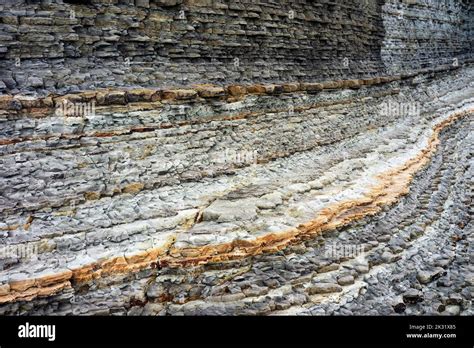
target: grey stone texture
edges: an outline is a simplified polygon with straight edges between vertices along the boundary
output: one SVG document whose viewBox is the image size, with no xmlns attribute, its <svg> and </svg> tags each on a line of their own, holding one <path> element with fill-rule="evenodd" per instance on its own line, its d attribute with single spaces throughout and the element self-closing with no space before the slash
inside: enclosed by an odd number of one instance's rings
<svg viewBox="0 0 474 348">
<path fill-rule="evenodd" d="M 447 64 L 461 64 L 473 59 L 473 10 L 468 1 L 448 1 L 423 0 L 415 1 L 381 0 L 259 1 L 188 0 L 184 1 L 115 1 L 95 0 L 89 4 L 71 4 L 57 0 L 44 0 L 32 2 L 17 0 L 0 5 L 0 52 L 2 89 L 11 93 L 43 91 L 60 93 L 114 86 L 183 86 L 195 83 L 206 83 L 222 84 L 258 82 L 318 81 L 341 78 L 355 78 L 412 71 Z"/>
<path fill-rule="evenodd" d="M 176 0 L 92 1 L 87 6 L 52 0 L 31 1 L 9 0 L 0 5 L 0 228 L 0 315 L 71 315 L 473 315 L 472 296 L 474 288 L 472 211 L 474 74 L 472 42 L 472 9 L 467 1 L 454 1 L 444 7 L 435 1 L 301 1 L 297 2 Z M 60 114 L 63 97 L 81 108 L 76 115 Z M 328 228 L 305 234 L 317 222 Z M 94 102 L 92 113 L 85 111 Z"/>
</svg>

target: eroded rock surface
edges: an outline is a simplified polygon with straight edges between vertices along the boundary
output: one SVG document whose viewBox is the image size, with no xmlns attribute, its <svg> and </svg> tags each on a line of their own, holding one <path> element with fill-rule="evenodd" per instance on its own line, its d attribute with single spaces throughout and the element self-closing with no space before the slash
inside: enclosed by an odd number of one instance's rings
<svg viewBox="0 0 474 348">
<path fill-rule="evenodd" d="M 416 314 L 471 315 L 474 274 L 472 263 L 472 210 L 474 79 L 469 5 L 460 1 L 434 15 L 435 4 L 415 0 L 412 5 L 371 0 L 363 22 L 345 12 L 353 7 L 331 2 L 297 4 L 294 9 L 266 2 L 253 7 L 196 1 L 142 1 L 134 6 L 118 2 L 114 5 L 29 4 L 24 11 L 13 10 L 9 1 L 0 12 L 7 42 L 0 58 L 8 64 L 21 51 L 22 69 L 13 66 L 0 76 L 5 85 L 0 100 L 0 314 L 233 315 L 281 315 Z M 145 53 L 142 57 L 158 58 L 138 66 L 150 79 L 140 81 L 114 70 L 128 52 Z M 226 51 L 226 47 L 248 48 L 247 77 L 243 79 L 221 67 L 225 59 L 241 57 Z M 343 41 L 361 55 L 359 64 L 334 64 Z M 13 34 L 45 27 L 58 29 L 33 41 Z M 310 26 L 274 20 L 292 9 L 298 21 L 310 21 Z M 421 38 L 429 23 L 424 19 L 437 17 L 444 24 L 433 24 L 434 38 Z M 50 14 L 73 9 L 76 17 L 72 22 Z M 228 24 L 235 11 L 246 13 L 237 20 L 244 30 Z M 268 76 L 258 66 L 257 55 L 273 68 Z M 435 33 L 449 33 L 454 43 L 438 51 L 445 39 Z M 404 23 L 416 25 L 407 37 L 399 27 Z M 104 9 L 109 8 L 120 19 L 113 25 Z M 198 58 L 215 59 L 216 65 L 201 65 Z M 325 42 L 327 53 L 309 49 Z M 273 41 L 260 42 L 259 35 L 268 35 Z M 213 51 L 207 46 L 212 38 L 217 39 Z M 280 47 L 280 38 L 295 47 Z M 59 68 L 48 74 L 49 66 L 57 63 Z M 186 19 L 172 19 L 184 10 Z M 408 49 L 416 42 L 418 56 Z M 179 81 L 183 73 L 190 83 Z M 190 17 L 197 28 L 189 29 Z M 74 74 L 88 70 L 87 77 Z M 259 34 L 260 23 L 268 28 Z M 93 47 L 97 61 L 91 62 Z"/>
</svg>

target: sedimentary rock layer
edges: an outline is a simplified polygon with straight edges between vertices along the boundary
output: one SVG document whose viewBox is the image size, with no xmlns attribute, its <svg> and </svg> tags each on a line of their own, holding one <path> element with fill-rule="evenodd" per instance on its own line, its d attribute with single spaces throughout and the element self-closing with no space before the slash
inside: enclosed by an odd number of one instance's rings
<svg viewBox="0 0 474 348">
<path fill-rule="evenodd" d="M 114 86 L 188 86 L 193 83 L 231 84 L 238 83 L 305 81 L 310 82 L 398 74 L 446 64 L 461 64 L 473 59 L 473 9 L 469 1 L 387 0 L 258 1 L 248 0 L 227 1 L 191 0 L 167 1 L 145 0 L 93 0 L 82 4 L 42 0 L 4 0 L 0 6 L 1 49 L 0 88 L 15 93 L 27 90 L 64 93 Z"/>
<path fill-rule="evenodd" d="M 221 315 L 435 314 L 472 315 L 473 272 L 472 263 L 472 175 L 474 87 L 472 7 L 467 1 L 454 1 L 442 6 L 437 1 L 306 1 L 278 3 L 268 1 L 138 0 L 90 1 L 84 4 L 42 0 L 35 1 L 7 0 L 0 7 L 0 314 Z"/>
<path fill-rule="evenodd" d="M 137 309 L 149 302 L 152 308 L 175 308 L 173 303 L 202 300 L 203 295 L 185 295 L 189 285 L 177 287 L 183 292 L 177 298 L 165 286 L 157 301 L 145 299 L 149 283 L 165 274 L 182 273 L 192 287 L 199 286 L 207 269 L 215 269 L 231 280 L 244 266 L 234 267 L 234 263 L 251 265 L 262 254 L 280 255 L 296 248 L 306 248 L 307 241 L 351 226 L 388 210 L 410 192 L 414 176 L 425 168 L 440 146 L 440 132 L 454 124 L 462 124 L 469 130 L 472 111 L 472 68 L 465 68 L 457 78 L 446 72 L 423 74 L 404 79 L 391 79 L 380 85 L 363 85 L 359 88 L 323 89 L 314 94 L 302 89 L 280 94 L 251 94 L 237 100 L 201 98 L 183 101 L 191 109 L 205 110 L 204 105 L 212 104 L 212 117 L 209 122 L 203 114 L 169 127 L 152 127 L 166 116 L 167 107 L 182 107 L 183 100 L 170 99 L 149 109 L 142 102 L 139 108 L 108 105 L 89 120 L 77 120 L 97 129 L 72 136 L 38 137 L 36 131 L 55 119 L 54 113 L 36 118 L 33 133 L 27 112 L 12 115 L 19 134 L 16 142 L 4 141 L 4 192 L 9 196 L 3 210 L 6 248 L 19 247 L 38 251 L 32 259 L 12 258 L 4 266 L 1 302 L 5 313 L 15 313 L 33 299 L 34 313 L 63 304 L 68 310 L 88 312 L 89 304 L 100 309 L 104 291 L 119 286 L 139 288 L 122 293 Z M 306 294 L 342 292 L 341 284 L 318 280 L 314 275 L 310 279 L 316 286 L 304 285 L 305 292 L 293 294 L 298 298 Z M 61 183 L 60 190 L 30 190 L 50 175 Z M 403 249 L 384 253 L 383 260 L 398 260 L 403 253 Z M 228 297 L 240 307 L 248 301 L 244 293 Z M 420 107 L 408 112 L 390 108 L 404 103 Z M 144 130 L 138 132 L 126 131 L 127 122 L 139 123 Z M 316 268 L 333 268 L 324 253 Z M 92 289 L 84 300 L 70 301 L 71 294 L 80 298 L 84 287 Z M 125 159 L 115 152 L 126 153 L 131 146 L 138 150 Z M 366 252 L 375 240 L 366 240 L 361 248 Z M 287 106 L 291 100 L 292 110 L 281 110 L 282 98 Z M 22 137 L 21 123 L 32 136 Z M 16 167 L 8 166 L 8 158 L 15 159 Z M 258 143 L 259 151 L 245 157 Z M 235 117 L 217 113 L 228 109 Z M 353 284 L 348 274 L 341 283 Z M 160 165 L 157 171 L 150 171 L 152 163 Z M 23 192 L 18 183 L 29 181 Z M 423 98 L 420 90 L 432 91 Z M 328 248 L 320 244 L 319 255 Z M 415 84 L 418 79 L 424 79 L 423 85 Z M 20 162 L 16 156 L 27 156 Z"/>
</svg>

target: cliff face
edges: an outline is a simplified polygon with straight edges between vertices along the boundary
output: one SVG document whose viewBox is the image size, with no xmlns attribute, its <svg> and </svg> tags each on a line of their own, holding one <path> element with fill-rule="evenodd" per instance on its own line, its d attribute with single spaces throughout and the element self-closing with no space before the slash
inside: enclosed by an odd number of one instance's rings
<svg viewBox="0 0 474 348">
<path fill-rule="evenodd" d="M 472 7 L 467 1 L 451 1 L 444 5 L 432 1 L 305 1 L 297 2 L 139 0 L 106 4 L 94 0 L 85 5 L 43 0 L 27 2 L 9 0 L 0 10 L 0 78 L 4 94 L 0 96 L 0 313 L 5 314 L 352 314 L 472 314 L 472 223 L 470 218 L 472 165 L 474 88 Z"/>
<path fill-rule="evenodd" d="M 2 29 L 0 58 L 2 65 L 0 76 L 6 91 L 43 89 L 49 92 L 64 92 L 115 86 L 172 86 L 206 82 L 220 84 L 261 82 L 318 81 L 326 79 L 355 78 L 437 67 L 441 64 L 463 63 L 472 59 L 472 10 L 468 1 L 377 1 L 373 0 L 280 2 L 264 1 L 159 1 L 95 0 L 83 5 L 44 1 L 27 2 L 18 0 L 10 0 L 2 6 L 1 22 Z"/>
</svg>

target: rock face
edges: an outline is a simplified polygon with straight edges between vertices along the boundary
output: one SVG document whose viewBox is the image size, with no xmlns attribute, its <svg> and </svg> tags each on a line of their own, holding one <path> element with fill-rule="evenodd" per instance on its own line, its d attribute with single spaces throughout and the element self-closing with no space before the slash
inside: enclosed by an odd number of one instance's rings
<svg viewBox="0 0 474 348">
<path fill-rule="evenodd" d="M 471 261 L 473 229 L 470 217 L 474 121 L 473 10 L 468 1 L 454 1 L 442 6 L 436 1 L 312 1 L 284 4 L 267 1 L 255 2 L 126 0 L 77 2 L 8 0 L 0 7 L 0 90 L 0 306 L 0 314 L 242 315 L 283 314 L 320 315 L 341 314 L 412 314 L 472 315 L 473 270 Z"/>
<path fill-rule="evenodd" d="M 111 0 L 71 1 L 42 0 L 34 1 L 9 0 L 2 1 L 0 23 L 0 57 L 2 64 L 0 79 L 4 84 L 3 89 L 9 91 L 41 90 L 58 93 L 115 86 L 187 86 L 193 83 L 212 83 L 216 84 L 301 81 L 310 82 L 413 72 L 425 68 L 435 68 L 442 64 L 460 65 L 472 58 L 473 10 L 469 0 L 438 1 L 434 0 L 401 1 L 397 0 L 335 0 L 282 2 L 244 0 L 234 1 L 184 0 L 161 1 Z"/>
</svg>

